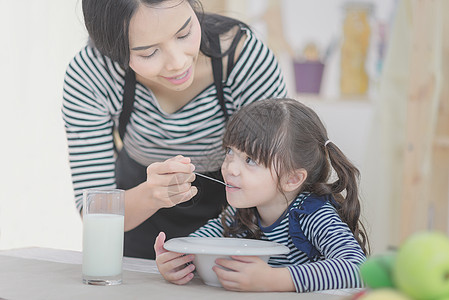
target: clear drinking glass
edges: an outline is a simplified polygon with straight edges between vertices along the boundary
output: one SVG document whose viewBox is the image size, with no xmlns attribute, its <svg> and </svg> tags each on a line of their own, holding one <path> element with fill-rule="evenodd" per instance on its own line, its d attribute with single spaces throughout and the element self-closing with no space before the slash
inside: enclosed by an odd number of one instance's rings
<svg viewBox="0 0 449 300">
<path fill-rule="evenodd" d="M 121 284 L 122 280 L 122 271 L 124 228 L 124 191 L 117 189 L 101 190 L 103 189 L 89 189 L 84 191 L 83 206 L 83 258 L 82 265 L 83 283 L 97 285 L 112 285 Z"/>
</svg>

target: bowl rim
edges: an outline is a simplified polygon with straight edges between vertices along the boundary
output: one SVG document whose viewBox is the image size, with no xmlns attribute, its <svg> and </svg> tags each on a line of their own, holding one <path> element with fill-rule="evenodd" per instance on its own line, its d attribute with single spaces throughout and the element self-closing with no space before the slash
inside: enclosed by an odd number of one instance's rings
<svg viewBox="0 0 449 300">
<path fill-rule="evenodd" d="M 164 248 L 169 251 L 187 254 L 227 255 L 246 256 L 260 256 L 258 255 L 268 256 L 284 254 L 288 254 L 290 251 L 288 247 L 279 243 L 271 241 L 240 238 L 222 237 L 179 237 L 177 238 L 173 238 L 164 243 Z M 243 247 L 238 247 L 224 244 L 227 240 L 235 242 L 244 243 Z M 214 244 L 206 244 L 201 242 L 206 240 L 214 242 Z"/>
</svg>

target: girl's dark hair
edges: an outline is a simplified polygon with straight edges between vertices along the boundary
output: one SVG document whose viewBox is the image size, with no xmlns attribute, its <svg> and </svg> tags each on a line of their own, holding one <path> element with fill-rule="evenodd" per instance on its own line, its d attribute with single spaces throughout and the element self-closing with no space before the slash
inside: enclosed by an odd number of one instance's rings
<svg viewBox="0 0 449 300">
<path fill-rule="evenodd" d="M 154 6 L 168 0 L 82 0 L 82 7 L 85 25 L 89 34 L 90 42 L 104 55 L 119 63 L 124 68 L 128 68 L 130 52 L 129 45 L 129 26 L 131 19 L 140 5 Z M 232 49 L 229 49 L 223 53 L 214 51 L 211 45 L 212 38 L 228 31 L 237 25 L 248 28 L 248 26 L 242 22 L 231 18 L 215 14 L 206 13 L 203 11 L 201 3 L 197 0 L 180 0 L 179 3 L 183 1 L 188 1 L 197 15 L 201 26 L 202 36 L 200 51 L 208 56 L 223 57 Z"/>
<path fill-rule="evenodd" d="M 233 147 L 245 153 L 258 163 L 275 171 L 278 178 L 278 187 L 281 192 L 280 179 L 284 176 L 295 170 L 302 168 L 307 171 L 307 177 L 299 192 L 309 192 L 319 195 L 332 194 L 338 205 L 337 210 L 342 220 L 347 224 L 365 253 L 369 254 L 369 244 L 365 228 L 359 219 L 361 210 L 358 189 L 359 171 L 333 142 L 325 144 L 328 138 L 326 129 L 317 114 L 311 109 L 298 101 L 291 99 L 269 99 L 255 102 L 240 109 L 229 121 L 223 140 L 223 147 Z M 237 236 L 245 233 L 249 234 L 248 238 L 259 238 L 261 233 L 257 223 L 256 208 L 237 209 L 234 223 L 229 227 L 224 220 L 228 217 L 225 213 L 221 221 L 225 227 L 225 236 Z M 332 169 L 336 172 L 337 179 L 332 182 Z"/>
</svg>

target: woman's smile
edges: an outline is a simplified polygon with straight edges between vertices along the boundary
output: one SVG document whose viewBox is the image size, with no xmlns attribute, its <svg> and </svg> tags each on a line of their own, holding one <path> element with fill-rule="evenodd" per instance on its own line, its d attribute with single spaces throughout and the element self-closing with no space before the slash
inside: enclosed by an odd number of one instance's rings
<svg viewBox="0 0 449 300">
<path fill-rule="evenodd" d="M 179 85 L 189 80 L 192 74 L 192 66 L 185 71 L 186 72 L 170 77 L 161 76 L 167 80 L 171 83 L 175 85 Z"/>
</svg>

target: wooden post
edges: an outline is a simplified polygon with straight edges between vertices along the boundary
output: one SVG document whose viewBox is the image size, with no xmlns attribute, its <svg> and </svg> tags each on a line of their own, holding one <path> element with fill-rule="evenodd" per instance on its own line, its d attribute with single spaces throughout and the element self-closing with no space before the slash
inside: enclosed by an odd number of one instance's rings
<svg viewBox="0 0 449 300">
<path fill-rule="evenodd" d="M 430 182 L 429 183 L 430 189 L 429 194 L 431 211 L 433 214 L 431 221 L 431 228 L 448 233 L 449 233 L 449 141 L 449 51 L 449 19 L 446 15 L 443 19 L 442 38 L 443 36 L 442 47 L 443 45 L 441 66 L 442 70 L 442 75 L 441 94 L 439 98 L 439 102 L 433 147 Z M 443 1 L 441 9 L 445 12 L 449 12 L 449 1 Z"/>
<path fill-rule="evenodd" d="M 412 7 L 411 15 L 412 29 L 412 37 L 410 69 L 409 94 L 407 104 L 406 136 L 405 143 L 402 193 L 400 209 L 400 216 L 399 241 L 401 242 L 411 234 L 420 230 L 430 229 L 434 224 L 435 212 L 441 209 L 435 205 L 442 203 L 444 200 L 438 202 L 431 200 L 430 180 L 432 172 L 432 156 L 435 137 L 435 122 L 438 118 L 437 109 L 440 98 L 440 87 L 441 73 L 439 73 L 438 60 L 441 60 L 441 48 L 441 24 L 442 20 L 441 11 L 441 1 L 414 0 Z"/>
</svg>

